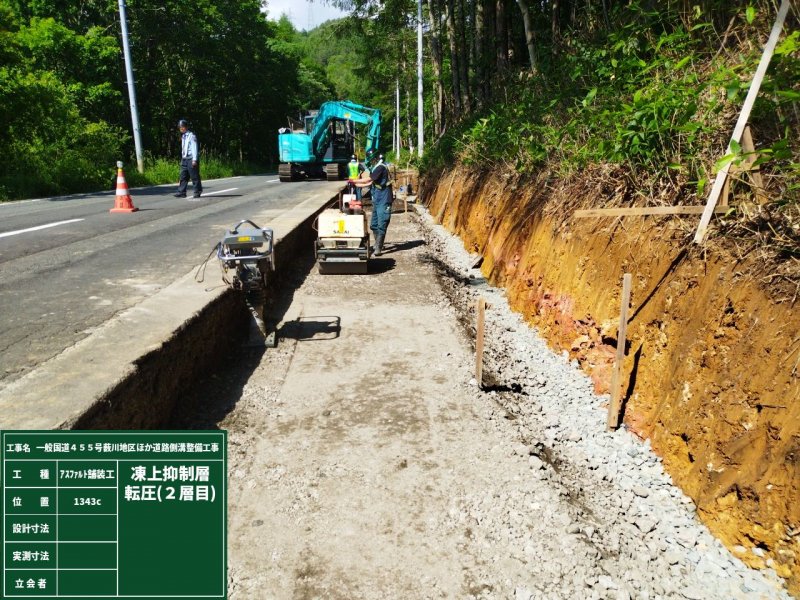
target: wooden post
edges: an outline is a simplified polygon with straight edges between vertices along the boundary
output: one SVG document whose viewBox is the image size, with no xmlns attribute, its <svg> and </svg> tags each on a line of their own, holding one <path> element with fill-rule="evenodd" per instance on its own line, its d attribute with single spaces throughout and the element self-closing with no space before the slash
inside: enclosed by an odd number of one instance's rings
<svg viewBox="0 0 800 600">
<path fill-rule="evenodd" d="M 729 172 L 726 176 L 724 185 L 723 185 L 719 200 L 717 204 L 719 208 L 726 208 L 729 206 L 730 186 L 731 173 Z"/>
<path fill-rule="evenodd" d="M 741 149 L 746 156 L 741 165 L 731 165 L 727 174 L 718 203 L 719 208 L 728 208 L 728 199 L 730 194 L 731 180 L 731 176 L 738 173 L 745 173 L 749 176 L 751 187 L 753 190 L 758 204 L 763 205 L 768 201 L 768 196 L 766 195 L 762 176 L 759 171 L 759 167 L 753 166 L 757 159 L 754 153 L 756 151 L 753 140 L 750 126 L 746 125 L 743 132 L 741 140 Z"/>
<path fill-rule="evenodd" d="M 621 402 L 620 395 L 620 375 L 622 363 L 624 359 L 626 342 L 626 334 L 628 318 L 628 309 L 630 301 L 631 292 L 632 276 L 630 273 L 625 273 L 623 279 L 623 284 L 619 325 L 618 330 L 616 354 L 611 383 L 611 400 L 609 404 L 609 409 L 607 423 L 607 427 L 609 431 L 618 428 L 620 414 L 619 416 Z"/>
<path fill-rule="evenodd" d="M 486 303 L 484 298 L 480 298 L 477 302 L 476 344 L 475 378 L 479 387 L 482 388 L 482 368 L 484 344 L 485 312 Z"/>
<path fill-rule="evenodd" d="M 750 154 L 746 160 L 746 169 L 750 178 L 752 186 L 754 189 L 757 202 L 761 205 L 765 204 L 768 200 L 768 196 L 766 195 L 762 176 L 759 171 L 759 167 L 753 167 L 753 163 L 757 160 L 755 154 Z M 755 148 L 750 127 L 747 125 L 744 130 L 741 143 L 743 151 L 747 153 L 755 153 Z"/>
</svg>

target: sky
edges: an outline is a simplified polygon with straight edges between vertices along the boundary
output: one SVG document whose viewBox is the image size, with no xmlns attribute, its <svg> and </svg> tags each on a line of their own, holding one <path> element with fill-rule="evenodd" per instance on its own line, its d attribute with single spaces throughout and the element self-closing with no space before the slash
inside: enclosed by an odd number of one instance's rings
<svg viewBox="0 0 800 600">
<path fill-rule="evenodd" d="M 319 1 L 299 0 L 267 0 L 268 15 L 269 19 L 278 20 L 283 12 L 287 15 L 297 30 L 310 30 L 328 20 L 345 16 L 347 13 Z"/>
</svg>

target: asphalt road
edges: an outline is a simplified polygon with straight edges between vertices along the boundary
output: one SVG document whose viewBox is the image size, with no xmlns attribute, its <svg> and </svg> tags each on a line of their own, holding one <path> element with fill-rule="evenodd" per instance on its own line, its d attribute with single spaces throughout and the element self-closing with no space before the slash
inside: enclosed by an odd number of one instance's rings
<svg viewBox="0 0 800 600">
<path fill-rule="evenodd" d="M 261 227 L 269 227 L 269 219 L 314 196 L 333 195 L 342 184 L 315 181 L 281 184 L 275 175 L 228 178 L 204 182 L 204 197 L 183 199 L 174 198 L 175 185 L 139 189 L 131 191 L 137 212 L 112 214 L 108 211 L 114 204 L 114 192 L 107 192 L 0 204 L 0 387 L 86 337 L 93 329 L 200 265 L 225 231 L 242 219 L 251 218 Z M 207 281 L 217 281 L 217 267 L 212 263 Z"/>
</svg>

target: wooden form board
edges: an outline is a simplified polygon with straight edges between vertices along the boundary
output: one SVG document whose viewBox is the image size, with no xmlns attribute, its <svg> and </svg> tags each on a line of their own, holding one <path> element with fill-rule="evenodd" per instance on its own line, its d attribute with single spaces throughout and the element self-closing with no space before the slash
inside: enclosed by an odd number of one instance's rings
<svg viewBox="0 0 800 600">
<path fill-rule="evenodd" d="M 747 173 L 759 204 L 763 204 L 768 200 L 761 175 L 757 167 L 753 166 L 756 160 L 754 143 L 749 125 L 744 128 L 741 144 L 745 157 L 740 165 L 731 165 L 717 205 L 712 212 L 719 214 L 727 212 L 729 205 L 731 175 L 738 173 Z M 573 218 L 593 218 L 623 216 L 645 216 L 676 215 L 687 214 L 685 215 L 704 214 L 706 206 L 690 206 L 680 205 L 678 206 L 635 207 L 604 208 L 578 210 L 573 214 Z"/>
<path fill-rule="evenodd" d="M 659 206 L 655 207 L 642 207 L 614 208 L 594 209 L 578 210 L 572 215 L 576 218 L 603 217 L 614 216 L 627 216 L 668 215 L 687 214 L 692 215 L 701 214 L 704 210 L 704 206 Z M 717 208 L 714 212 L 724 212 L 728 209 L 722 208 Z"/>
<path fill-rule="evenodd" d="M 730 154 L 732 150 L 731 145 L 733 141 L 740 142 L 764 77 L 778 41 L 790 4 L 790 0 L 782 0 L 776 19 L 750 87 L 741 112 L 736 124 L 725 154 Z M 718 173 L 711 191 L 693 241 L 698 244 L 703 242 L 711 219 L 723 188 L 727 181 L 731 163 L 727 163 Z"/>
</svg>

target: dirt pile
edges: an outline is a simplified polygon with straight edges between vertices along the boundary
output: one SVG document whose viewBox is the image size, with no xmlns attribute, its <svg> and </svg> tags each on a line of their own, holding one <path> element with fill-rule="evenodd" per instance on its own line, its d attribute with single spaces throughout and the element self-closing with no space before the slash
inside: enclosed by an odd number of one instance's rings
<svg viewBox="0 0 800 600">
<path fill-rule="evenodd" d="M 633 273 L 633 293 L 624 376 L 625 423 L 640 436 L 650 439 L 674 479 L 697 504 L 699 516 L 733 553 L 752 566 L 770 566 L 787 579 L 793 594 L 800 593 L 800 338 L 800 318 L 792 294 L 765 288 L 770 275 L 758 262 L 718 248 L 701 251 L 689 243 L 698 217 L 644 217 L 573 219 L 570 209 L 578 203 L 602 205 L 607 197 L 621 192 L 605 185 L 589 186 L 586 181 L 522 183 L 511 178 L 483 177 L 465 170 L 423 182 L 422 195 L 432 214 L 462 238 L 467 248 L 484 256 L 482 273 L 494 284 L 506 287 L 511 304 L 559 350 L 568 350 L 592 376 L 597 391 L 608 391 L 619 310 L 622 273 Z"/>
</svg>

